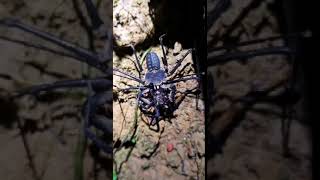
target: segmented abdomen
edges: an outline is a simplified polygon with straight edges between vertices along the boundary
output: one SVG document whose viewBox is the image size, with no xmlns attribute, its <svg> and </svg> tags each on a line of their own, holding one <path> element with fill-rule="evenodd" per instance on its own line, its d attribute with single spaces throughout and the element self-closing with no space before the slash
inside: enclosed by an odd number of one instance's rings
<svg viewBox="0 0 320 180">
<path fill-rule="evenodd" d="M 151 52 L 147 54 L 146 59 L 147 67 L 148 71 L 156 70 L 160 69 L 160 62 L 159 58 L 156 53 L 152 52 Z"/>
</svg>

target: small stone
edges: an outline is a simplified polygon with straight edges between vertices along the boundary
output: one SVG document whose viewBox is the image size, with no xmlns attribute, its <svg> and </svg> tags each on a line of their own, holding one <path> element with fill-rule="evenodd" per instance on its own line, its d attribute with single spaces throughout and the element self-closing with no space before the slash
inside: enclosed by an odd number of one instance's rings
<svg viewBox="0 0 320 180">
<path fill-rule="evenodd" d="M 182 49 L 182 45 L 179 43 L 177 42 L 174 44 L 173 55 L 178 55 Z"/>
<path fill-rule="evenodd" d="M 190 158 L 194 158 L 196 155 L 195 151 L 191 148 L 189 148 L 188 151 L 188 157 Z"/>
<path fill-rule="evenodd" d="M 180 160 L 179 156 L 176 151 L 173 151 L 173 152 L 167 155 L 167 166 L 169 166 L 173 168 L 178 168 L 180 166 L 181 158 Z"/>
<path fill-rule="evenodd" d="M 193 136 L 193 141 L 195 146 L 198 153 L 201 157 L 205 155 L 205 138 L 203 133 L 195 133 Z"/>
<path fill-rule="evenodd" d="M 190 173 L 191 171 L 191 165 L 189 161 L 185 160 L 183 160 L 182 163 L 183 165 L 181 169 L 182 173 L 187 175 L 190 174 L 192 173 Z"/>
<path fill-rule="evenodd" d="M 150 166 L 150 164 L 148 163 L 144 163 L 146 164 L 143 164 L 141 168 L 144 170 L 148 169 Z"/>
<path fill-rule="evenodd" d="M 167 151 L 170 152 L 174 149 L 174 145 L 172 143 L 168 143 L 170 144 L 167 144 Z"/>
<path fill-rule="evenodd" d="M 182 144 L 177 144 L 176 147 L 176 149 L 179 155 L 183 157 L 185 156 L 186 152 L 185 146 Z"/>
</svg>

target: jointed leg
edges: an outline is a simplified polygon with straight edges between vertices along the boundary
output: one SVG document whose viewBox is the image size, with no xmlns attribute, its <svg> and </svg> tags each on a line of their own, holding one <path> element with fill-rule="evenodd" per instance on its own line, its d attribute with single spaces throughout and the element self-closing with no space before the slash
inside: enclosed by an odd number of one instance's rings
<svg viewBox="0 0 320 180">
<path fill-rule="evenodd" d="M 173 80 L 171 80 L 163 83 L 166 84 L 171 84 L 183 81 L 194 80 L 200 80 L 200 78 L 198 77 L 193 76 L 195 77 L 187 77 L 189 76 L 181 78 Z"/>
<path fill-rule="evenodd" d="M 182 94 L 175 100 L 175 104 L 174 108 L 177 109 L 184 99 L 184 98 L 190 94 L 195 94 L 196 96 L 198 95 L 197 91 L 199 90 L 198 85 L 197 87 L 187 90 L 183 92 L 179 91 L 176 91 L 180 94 Z M 198 111 L 198 99 L 196 99 L 196 104 L 197 102 L 196 106 Z M 196 93 L 195 91 L 196 89 Z"/>
<path fill-rule="evenodd" d="M 184 65 L 178 72 L 173 74 L 170 78 L 170 80 L 177 78 L 178 76 L 182 76 L 184 74 L 187 67 L 191 66 L 191 63 L 188 63 Z"/>
<path fill-rule="evenodd" d="M 139 74 L 139 78 L 141 78 L 141 74 L 143 71 L 142 66 L 140 62 L 140 60 L 137 55 L 136 51 L 133 45 L 131 43 L 130 46 L 132 48 L 136 61 L 135 65 L 136 69 L 137 70 Z"/>
<path fill-rule="evenodd" d="M 9 38 L 4 36 L 0 36 L 0 39 L 10 42 L 23 45 L 24 46 L 33 48 L 38 49 L 55 54 L 62 56 L 63 56 L 79 60 L 80 57 L 75 55 L 71 53 L 67 53 L 62 51 L 55 50 L 48 47 L 37 44 L 33 44 L 25 41 Z M 82 61 L 84 61 L 83 59 Z"/>
<path fill-rule="evenodd" d="M 139 90 L 146 89 L 146 87 L 144 86 L 131 86 L 127 88 L 118 88 L 117 86 L 117 90 L 120 91 L 125 92 L 133 90 L 137 90 L 141 89 Z"/>
<path fill-rule="evenodd" d="M 197 66 L 196 67 L 196 76 L 199 77 L 199 78 L 196 89 L 198 90 L 196 91 L 201 91 L 201 87 L 202 81 L 203 78 L 206 73 L 201 70 L 198 57 L 197 55 L 194 55 L 195 61 Z M 196 110 L 199 110 L 199 103 L 200 97 L 200 93 L 196 93 Z"/>
<path fill-rule="evenodd" d="M 109 60 L 112 59 L 112 25 L 111 23 L 107 24 L 104 23 L 99 14 L 98 10 L 93 3 L 92 0 L 84 0 L 84 2 L 90 18 L 93 31 L 97 36 L 105 41 L 104 48 L 102 52 L 99 52 L 99 58 L 100 62 L 104 62 Z"/>
<path fill-rule="evenodd" d="M 107 91 L 96 92 L 92 97 L 92 102 L 90 102 L 94 105 L 92 106 L 101 106 L 105 104 L 111 104 L 113 100 L 113 94 L 111 90 L 111 89 Z M 94 91 L 94 87 L 92 84 L 92 88 Z"/>
<path fill-rule="evenodd" d="M 105 153 L 110 154 L 112 153 L 112 146 L 107 144 L 98 138 L 95 133 L 94 133 L 90 130 L 90 126 L 91 128 L 93 122 L 95 122 L 95 125 L 100 125 L 100 129 L 104 129 L 106 133 L 107 132 L 110 131 L 110 127 L 105 126 L 98 123 L 98 121 L 93 121 L 93 118 L 95 113 L 95 109 L 98 104 L 96 103 L 92 88 L 91 83 L 87 83 L 87 84 L 89 87 L 89 96 L 87 102 L 86 101 L 85 106 L 86 104 L 84 112 L 85 117 L 84 130 L 85 135 L 94 142 L 96 146 L 103 150 Z M 112 133 L 112 129 L 111 127 L 111 131 Z"/>
<path fill-rule="evenodd" d="M 286 35 L 282 35 L 274 36 L 258 39 L 246 41 L 240 42 L 236 44 L 230 45 L 224 45 L 216 47 L 210 48 L 209 47 L 208 52 L 220 51 L 221 50 L 226 49 L 230 49 L 244 46 L 256 44 L 261 43 L 267 41 L 272 41 L 280 39 L 284 39 L 299 38 L 307 38 L 311 36 L 311 33 L 307 31 L 306 32 L 292 33 Z"/>
<path fill-rule="evenodd" d="M 186 75 L 181 77 L 179 77 L 175 79 L 170 78 L 169 81 L 173 80 L 177 80 L 183 78 L 195 76 L 200 77 L 200 75 L 204 75 L 204 71 L 203 73 L 191 74 Z"/>
<path fill-rule="evenodd" d="M 183 60 L 186 58 L 188 54 L 192 52 L 192 49 L 191 49 L 186 52 L 186 53 L 181 59 L 177 60 L 177 62 L 174 68 L 170 71 L 169 76 L 171 76 L 181 65 Z"/>
<path fill-rule="evenodd" d="M 219 0 L 214 9 L 211 13 L 210 11 L 209 14 L 207 18 L 207 25 L 208 29 L 215 23 L 217 19 L 227 7 L 228 6 L 230 5 L 230 0 Z"/>
<path fill-rule="evenodd" d="M 100 17 L 97 9 L 94 5 L 92 1 L 93 0 L 84 0 L 85 5 L 89 15 L 91 21 L 92 27 L 95 30 L 99 29 L 104 23 Z"/>
<path fill-rule="evenodd" d="M 112 127 L 113 123 L 112 124 L 112 119 L 106 117 L 104 116 L 98 115 L 91 118 L 93 119 L 90 119 L 91 125 L 92 125 L 96 128 L 100 130 L 104 133 L 110 135 L 112 135 L 113 131 Z"/>
<path fill-rule="evenodd" d="M 108 145 L 101 140 L 97 138 L 97 136 L 92 132 L 91 132 L 89 128 L 85 128 L 84 132 L 85 131 L 86 138 L 87 137 L 92 140 L 97 147 L 99 147 L 99 149 L 101 149 L 107 154 L 111 154 L 112 152 L 112 146 L 110 145 Z"/>
<path fill-rule="evenodd" d="M 175 97 L 177 90 L 176 91 L 176 86 L 175 86 L 172 84 L 171 84 L 169 96 L 169 98 L 171 102 L 175 102 Z"/>
<path fill-rule="evenodd" d="M 207 60 L 208 59 L 207 65 L 210 66 L 214 66 L 218 64 L 227 62 L 233 60 L 244 58 L 248 58 L 258 56 L 266 55 L 283 54 L 289 54 L 294 53 L 287 47 L 274 47 L 270 48 L 267 48 L 255 50 L 239 52 L 230 53 L 221 55 L 208 54 Z"/>
<path fill-rule="evenodd" d="M 282 142 L 282 147 L 283 155 L 285 156 L 289 156 L 290 154 L 290 149 L 289 145 L 290 139 L 290 126 L 292 122 L 293 118 L 293 114 L 294 112 L 292 108 L 293 107 L 283 107 L 283 115 L 281 124 Z"/>
<path fill-rule="evenodd" d="M 164 65 L 165 71 L 167 74 L 168 72 L 168 62 L 167 61 L 165 49 L 163 43 L 163 37 L 167 34 L 164 34 L 160 36 L 159 39 L 163 55 L 163 56 L 162 60 Z"/>
<path fill-rule="evenodd" d="M 105 133 L 110 134 L 112 134 L 112 120 L 104 116 L 98 115 L 96 115 L 97 109 L 97 108 L 102 106 L 105 104 L 111 104 L 112 102 L 112 92 L 110 91 L 111 92 L 107 92 L 95 93 L 95 94 L 90 96 L 90 102 L 89 100 L 85 103 L 90 103 L 90 110 L 89 110 L 91 113 L 89 119 L 89 126 L 93 125 L 98 129 L 99 129 Z M 89 90 L 92 91 L 92 90 L 93 89 Z"/>
<path fill-rule="evenodd" d="M 145 84 L 143 83 L 145 82 L 140 79 L 128 73 L 122 71 L 116 68 L 113 68 L 114 73 L 117 72 L 123 75 L 114 74 L 114 75 L 125 78 L 133 80 L 142 84 Z"/>
<path fill-rule="evenodd" d="M 154 117 L 151 118 L 150 125 L 153 126 L 156 124 L 158 124 L 159 118 L 160 118 L 160 114 L 159 107 L 156 106 L 155 108 L 155 112 Z"/>
<path fill-rule="evenodd" d="M 148 111 L 149 108 L 155 104 L 155 103 L 151 98 L 151 101 L 147 99 L 148 98 L 144 96 L 143 93 L 147 93 L 145 92 L 149 90 L 147 89 L 146 89 L 142 91 L 138 93 L 138 94 L 137 98 L 139 107 L 144 111 Z"/>
</svg>

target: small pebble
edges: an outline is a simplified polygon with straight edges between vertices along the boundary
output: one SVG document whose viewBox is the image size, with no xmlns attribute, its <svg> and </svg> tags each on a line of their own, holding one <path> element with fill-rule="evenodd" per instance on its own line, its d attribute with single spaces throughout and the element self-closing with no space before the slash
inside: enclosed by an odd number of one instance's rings
<svg viewBox="0 0 320 180">
<path fill-rule="evenodd" d="M 182 49 L 182 45 L 179 43 L 177 42 L 174 44 L 173 55 L 178 55 Z"/>
<path fill-rule="evenodd" d="M 170 152 L 173 150 L 174 146 L 172 143 L 168 143 L 170 144 L 167 144 L 167 151 Z"/>
</svg>

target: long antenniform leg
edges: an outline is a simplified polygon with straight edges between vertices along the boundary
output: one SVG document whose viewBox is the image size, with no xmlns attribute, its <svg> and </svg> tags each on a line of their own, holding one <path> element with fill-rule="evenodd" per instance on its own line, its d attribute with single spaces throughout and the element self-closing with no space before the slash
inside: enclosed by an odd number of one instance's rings
<svg viewBox="0 0 320 180">
<path fill-rule="evenodd" d="M 283 46 L 284 47 L 275 47 L 260 49 L 256 50 L 248 51 L 237 52 L 220 55 L 218 55 L 208 54 L 207 60 L 208 59 L 207 65 L 209 66 L 213 66 L 230 61 L 231 60 L 254 57 L 257 56 L 267 55 L 276 54 L 290 54 L 295 53 L 287 47 Z"/>
<path fill-rule="evenodd" d="M 86 87 L 89 82 L 93 87 L 95 89 L 101 89 L 99 90 L 105 89 L 103 90 L 109 89 L 112 85 L 112 81 L 108 80 L 104 78 L 99 78 L 101 79 L 92 79 L 82 80 L 84 79 L 77 80 L 73 80 L 59 81 L 54 83 L 48 84 L 44 84 L 36 86 L 34 86 L 27 90 L 20 92 L 17 95 L 13 96 L 18 98 L 27 94 L 36 95 L 42 91 L 49 91 L 57 89 L 66 88 L 85 87 Z"/>
<path fill-rule="evenodd" d="M 134 63 L 137 71 L 138 71 L 139 75 L 139 78 L 141 78 L 141 74 L 143 71 L 142 66 L 140 60 L 137 55 L 136 51 L 133 45 L 131 43 L 130 46 L 132 48 L 135 58 L 136 62 Z"/>
<path fill-rule="evenodd" d="M 24 24 L 17 20 L 13 19 L 4 19 L 0 20 L 0 25 L 6 26 L 10 28 L 16 28 L 18 29 L 34 35 L 54 44 L 65 49 L 74 54 L 76 54 L 73 56 L 78 58 L 76 59 L 94 67 L 104 72 L 108 71 L 107 70 L 106 66 L 103 64 L 101 62 L 98 55 L 84 48 L 78 46 L 69 42 L 62 40 L 51 34 L 44 32 L 43 32 L 28 25 Z"/>
<path fill-rule="evenodd" d="M 143 90 L 147 88 L 144 86 L 131 86 L 127 88 L 117 88 L 118 91 L 127 92 L 132 90 L 136 90 L 140 89 Z"/>
<path fill-rule="evenodd" d="M 240 42 L 236 44 L 230 45 L 224 45 L 211 48 L 208 49 L 209 55 L 211 52 L 218 51 L 226 49 L 230 49 L 239 47 L 244 46 L 256 44 L 268 41 L 272 41 L 280 39 L 284 39 L 299 38 L 307 38 L 312 36 L 312 32 L 308 31 L 304 31 L 306 32 L 291 33 L 286 35 L 281 35 L 273 36 L 257 39 L 246 41 Z"/>
<path fill-rule="evenodd" d="M 84 0 L 85 5 L 89 15 L 93 31 L 102 39 L 105 41 L 104 47 L 103 51 L 99 53 L 99 58 L 100 62 L 103 62 L 112 59 L 112 23 L 106 24 L 104 22 L 100 16 L 97 7 L 96 8 L 92 1 L 93 0 Z"/>
<path fill-rule="evenodd" d="M 92 1 L 90 0 L 84 0 L 85 5 L 89 15 L 91 21 L 92 27 L 95 30 L 99 29 L 104 23 L 100 17 L 97 9 L 94 5 Z"/>
<path fill-rule="evenodd" d="M 4 36 L 0 36 L 0 39 L 10 42 L 23 45 L 24 46 L 33 48 L 38 49 L 55 54 L 62 56 L 63 56 L 75 59 L 78 59 L 81 58 L 71 53 L 67 53 L 62 51 L 55 50 L 45 46 L 37 44 L 33 44 L 29 42 L 24 41 L 10 38 Z"/>
<path fill-rule="evenodd" d="M 200 80 L 200 78 L 198 77 L 188 77 L 188 76 L 184 78 L 180 78 L 178 79 L 165 82 L 163 83 L 166 84 L 171 84 L 183 81 L 194 80 Z"/>
<path fill-rule="evenodd" d="M 192 51 L 192 49 L 189 49 L 183 56 L 181 59 L 177 60 L 176 64 L 172 70 L 170 71 L 169 76 L 171 76 L 181 65 L 183 61 Z"/>
<path fill-rule="evenodd" d="M 164 65 L 165 71 L 167 74 L 168 72 L 168 65 L 165 49 L 163 43 L 163 37 L 167 34 L 164 34 L 160 36 L 159 39 L 163 55 L 163 56 L 162 60 Z"/>
<path fill-rule="evenodd" d="M 143 83 L 145 82 L 140 79 L 128 73 L 122 71 L 116 68 L 113 68 L 114 73 L 117 72 L 123 75 L 115 74 L 114 75 L 125 78 L 133 80 L 142 84 L 145 84 Z"/>
<path fill-rule="evenodd" d="M 230 4 L 230 0 L 219 0 L 216 5 L 213 11 L 210 13 L 209 14 L 207 18 L 207 26 L 208 28 L 212 26 L 216 21 L 217 19 Z"/>
</svg>

